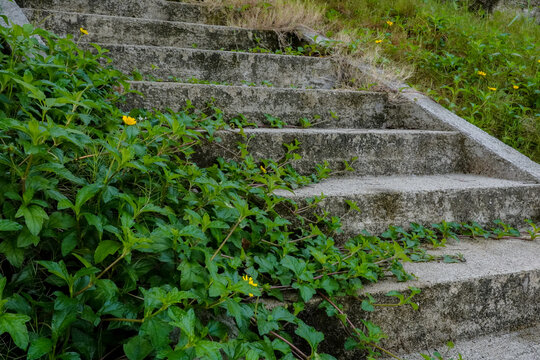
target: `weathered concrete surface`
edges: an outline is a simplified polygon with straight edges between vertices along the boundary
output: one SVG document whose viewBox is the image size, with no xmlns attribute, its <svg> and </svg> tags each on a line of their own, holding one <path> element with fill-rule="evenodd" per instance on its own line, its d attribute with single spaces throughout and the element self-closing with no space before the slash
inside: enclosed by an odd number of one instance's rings
<svg viewBox="0 0 540 360">
<path fill-rule="evenodd" d="M 222 110 L 228 118 L 242 114 L 251 122 L 261 125 L 269 124 L 264 114 L 270 114 L 284 121 L 291 126 L 300 126 L 299 118 L 307 118 L 315 128 L 353 128 L 366 129 L 370 128 L 387 129 L 422 129 L 445 130 L 443 129 L 434 129 L 430 121 L 426 122 L 424 118 L 415 118 L 404 113 L 389 114 L 387 93 L 343 90 L 301 89 L 268 87 L 226 86 L 141 81 L 131 83 L 132 89 L 142 92 L 143 96 L 129 95 L 126 108 L 148 108 L 181 110 L 188 99 L 197 107 L 202 108 L 214 98 L 213 104 Z"/>
<path fill-rule="evenodd" d="M 460 171 L 461 140 L 457 133 L 449 132 L 418 130 L 384 130 L 372 129 L 368 130 L 350 129 L 293 129 L 262 128 L 243 130 L 248 139 L 244 139 L 237 131 L 220 132 L 218 136 L 223 140 L 221 145 L 205 144 L 197 153 L 197 157 L 203 159 L 210 164 L 214 161 L 216 156 L 231 157 L 230 153 L 223 150 L 223 144 L 232 151 L 236 150 L 235 143 L 242 142 L 248 144 L 248 149 L 255 159 L 283 159 L 287 151 L 283 144 L 293 144 L 295 140 L 299 142 L 299 149 L 294 151 L 302 157 L 290 165 L 302 174 L 308 175 L 315 172 L 315 166 L 326 161 L 333 171 L 343 171 L 345 167 L 343 162 L 358 157 L 353 165 L 354 171 L 340 173 L 344 175 L 371 176 L 413 174 L 420 175 L 456 172 Z"/>
<path fill-rule="evenodd" d="M 19 0 L 15 1 L 23 8 L 29 8 L 49 10 L 75 12 L 92 14 L 113 15 L 119 16 L 172 21 L 177 21 L 197 23 L 203 23 L 207 21 L 209 12 L 207 7 L 200 5 L 161 0 L 68 0 Z"/>
<path fill-rule="evenodd" d="M 305 57 L 218 51 L 167 47 L 99 44 L 110 51 L 108 56 L 112 58 L 116 67 L 125 72 L 130 72 L 136 68 L 140 73 L 166 81 L 172 76 L 184 81 L 194 78 L 200 80 L 239 85 L 250 84 L 258 86 L 265 84 L 275 87 L 299 87 L 332 88 L 338 80 L 335 64 L 329 59 L 318 59 Z"/>
<path fill-rule="evenodd" d="M 294 194 L 282 190 L 276 193 L 301 202 L 305 199 L 323 194 L 327 197 L 317 205 L 337 217 L 345 214 L 349 209 L 345 199 L 356 201 L 362 212 L 349 214 L 343 221 L 346 232 L 350 234 L 358 233 L 365 228 L 373 232 L 381 232 L 390 225 L 408 226 L 411 221 L 426 225 L 446 221 L 475 221 L 484 225 L 491 225 L 493 220 L 500 219 L 507 223 L 523 226 L 523 220 L 529 218 L 540 221 L 540 185 L 525 182 L 505 180 L 474 175 L 460 174 L 449 174 L 445 175 L 423 176 L 356 177 L 336 178 L 295 190 Z"/>
<path fill-rule="evenodd" d="M 397 290 L 405 294 L 409 286 L 415 286 L 423 291 L 413 299 L 419 304 L 419 310 L 415 311 L 409 306 L 397 307 L 376 307 L 374 313 L 367 313 L 361 310 L 360 301 L 354 298 L 342 299 L 343 310 L 355 324 L 360 324 L 363 317 L 379 325 L 389 337 L 382 342 L 382 346 L 396 353 L 404 351 L 415 351 L 426 348 L 441 347 L 448 341 L 470 338 L 494 332 L 507 331 L 537 324 L 540 313 L 540 256 L 540 241 L 506 240 L 468 240 L 448 245 L 445 249 L 430 252 L 436 255 L 462 253 L 467 262 L 450 264 L 434 262 L 424 263 L 405 263 L 405 269 L 415 274 L 419 280 L 402 283 L 386 281 L 366 286 L 365 291 L 373 295 L 378 303 L 395 303 L 394 299 L 385 295 L 388 291 Z M 340 350 L 345 339 L 340 324 L 334 324 L 333 331 L 328 331 L 330 327 L 325 327 L 325 345 L 337 350 L 333 353 L 339 360 L 358 359 L 357 355 Z M 311 321 L 316 324 L 329 324 L 323 311 L 313 311 Z M 316 300 L 311 306 L 315 309 Z"/>
<path fill-rule="evenodd" d="M 455 347 L 450 349 L 444 346 L 422 351 L 425 354 L 432 353 L 437 350 L 445 359 L 457 359 L 460 354 L 464 360 L 533 360 L 540 359 L 540 324 L 520 330 L 509 332 L 500 332 L 493 334 L 476 338 L 470 339 L 459 340 L 454 343 Z M 398 355 L 403 360 L 425 360 L 417 353 L 412 354 Z"/>
<path fill-rule="evenodd" d="M 465 139 L 467 170 L 472 173 L 480 174 L 512 180 L 525 180 L 540 183 L 540 165 L 506 144 L 499 140 L 438 104 L 425 95 L 401 82 L 387 80 L 382 76 L 376 76 L 380 72 L 367 64 L 358 67 L 365 77 L 376 83 L 383 85 L 396 94 L 394 98 L 396 112 L 402 111 L 420 121 L 429 122 L 438 129 L 452 130 L 461 132 Z M 540 202 L 540 197 L 536 200 Z"/>
<path fill-rule="evenodd" d="M 80 36 L 79 27 L 85 28 L 90 34 L 83 36 L 81 41 L 115 44 L 122 44 L 168 46 L 207 49 L 244 50 L 258 46 L 274 49 L 279 47 L 278 34 L 273 31 L 262 31 L 228 27 L 181 22 L 176 22 L 148 19 L 89 14 L 83 14 L 75 12 L 70 12 L 24 9 L 26 16 L 33 22 L 62 36 L 72 34 L 76 37 Z"/>
<path fill-rule="evenodd" d="M 0 14 L 5 15 L 10 20 L 10 24 L 6 24 L 2 19 L 1 22 L 1 26 L 10 26 L 14 24 L 21 26 L 29 23 L 28 19 L 22 10 L 18 7 L 16 3 L 8 0 L 0 0 Z"/>
</svg>

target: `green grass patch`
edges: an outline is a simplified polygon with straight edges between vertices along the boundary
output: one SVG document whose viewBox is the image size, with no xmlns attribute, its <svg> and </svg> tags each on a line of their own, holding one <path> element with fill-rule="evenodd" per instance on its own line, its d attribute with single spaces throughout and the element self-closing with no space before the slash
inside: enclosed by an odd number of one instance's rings
<svg viewBox="0 0 540 360">
<path fill-rule="evenodd" d="M 533 19 L 509 11 L 490 14 L 469 12 L 466 5 L 456 1 L 374 0 L 314 0 L 325 6 L 328 34 L 331 38 L 339 32 L 345 32 L 354 40 L 350 46 L 355 49 L 376 49 L 378 56 L 376 64 L 392 63 L 413 68 L 413 75 L 408 81 L 411 85 L 428 94 L 442 105 L 540 163 L 540 60 L 538 42 L 540 38 L 540 28 Z"/>
</svg>

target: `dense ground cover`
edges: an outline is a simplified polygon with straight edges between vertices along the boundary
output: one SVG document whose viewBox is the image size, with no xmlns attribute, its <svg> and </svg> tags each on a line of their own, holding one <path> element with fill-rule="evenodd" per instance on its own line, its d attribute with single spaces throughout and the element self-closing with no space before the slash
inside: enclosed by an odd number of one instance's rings
<svg viewBox="0 0 540 360">
<path fill-rule="evenodd" d="M 61 39 L 45 31 L 27 26 L 0 29 L 0 240 L 0 355 L 2 359 L 97 359 L 126 358 L 213 359 L 333 358 L 318 349 L 325 335 L 300 320 L 305 305 L 316 293 L 329 298 L 354 293 L 366 284 L 391 275 L 403 281 L 411 277 L 403 271 L 401 261 L 411 256 L 417 259 L 429 259 L 419 247 L 421 240 L 436 244 L 441 242 L 434 231 L 425 231 L 404 241 L 396 230 L 381 238 L 364 234 L 337 245 L 332 236 L 340 230 L 339 219 L 324 215 L 310 222 L 302 216 L 306 209 L 271 194 L 277 188 L 289 189 L 318 180 L 318 176 L 304 177 L 295 173 L 289 163 L 297 156 L 290 151 L 282 160 L 254 162 L 245 148 L 238 152 L 237 161 L 220 161 L 209 167 L 199 167 L 193 160 L 196 147 L 206 141 L 217 141 L 216 131 L 227 126 L 219 109 L 209 107 L 206 114 L 187 105 L 185 111 L 164 113 L 134 110 L 127 114 L 118 108 L 121 93 L 128 89 L 124 74 L 99 64 L 106 59 L 98 46 L 95 54 L 79 49 L 71 39 Z M 349 346 L 376 355 L 382 332 L 370 322 L 353 325 Z M 283 300 L 284 292 L 297 295 L 292 304 L 268 307 L 262 296 Z M 275 210 L 278 205 L 287 208 L 299 224 L 293 226 Z M 329 316 L 344 317 L 331 301 L 323 303 Z M 402 304 L 412 303 L 409 297 L 390 293 Z M 364 307 L 369 310 L 376 306 L 366 297 Z M 46 45 L 40 45 L 34 35 L 42 36 Z M 233 125 L 241 126 L 240 118 Z"/>
</svg>

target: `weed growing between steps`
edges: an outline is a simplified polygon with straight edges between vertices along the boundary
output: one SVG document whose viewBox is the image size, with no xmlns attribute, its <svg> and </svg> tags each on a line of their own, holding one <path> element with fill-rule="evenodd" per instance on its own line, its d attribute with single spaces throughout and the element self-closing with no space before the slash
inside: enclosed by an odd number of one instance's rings
<svg viewBox="0 0 540 360">
<path fill-rule="evenodd" d="M 238 161 L 219 161 L 206 169 L 195 164 L 195 147 L 208 141 L 219 141 L 217 130 L 227 127 L 218 108 L 206 114 L 189 107 L 179 113 L 162 113 L 137 110 L 125 115 L 116 107 L 120 93 L 129 86 L 117 70 L 100 66 L 101 49 L 96 56 L 78 49 L 75 43 L 29 26 L 0 29 L 2 48 L 0 59 L 0 305 L 0 354 L 6 359 L 115 359 L 125 356 L 131 360 L 149 357 L 175 359 L 333 359 L 321 349 L 325 335 L 304 322 L 304 306 L 314 295 L 322 298 L 327 313 L 340 319 L 352 334 L 346 345 L 373 358 L 385 352 L 378 343 L 385 336 L 376 325 L 366 321 L 353 325 L 338 305 L 340 295 L 354 295 L 367 284 L 392 276 L 402 281 L 412 278 L 402 268 L 402 261 L 460 261 L 456 258 L 432 259 L 420 246 L 425 243 L 438 246 L 462 229 L 483 236 L 482 229 L 443 223 L 431 229 L 417 226 L 410 233 L 395 227 L 379 237 L 364 233 L 337 245 L 332 237 L 340 231 L 340 220 L 325 214 L 312 223 L 303 217 L 304 209 L 271 193 L 277 189 L 292 189 L 318 180 L 317 176 L 300 176 L 286 164 L 296 156 L 291 152 L 281 161 L 254 161 L 245 150 Z M 294 226 L 276 211 L 278 205 L 287 203 L 302 225 Z M 393 292 L 387 295 L 398 305 L 417 307 L 412 297 Z M 361 303 L 366 312 L 378 306 L 366 296 Z M 31 35 L 41 35 L 48 47 L 41 47 Z M 512 234 L 513 229 L 501 227 L 499 235 Z"/>
<path fill-rule="evenodd" d="M 263 28 L 294 29 L 297 25 L 305 24 L 338 41 L 327 44 L 333 49 L 322 51 L 345 55 L 350 60 L 373 64 L 391 77 L 404 81 L 426 93 L 442 105 L 538 162 L 540 161 L 540 89 L 540 60 L 538 52 L 540 29 L 535 20 L 509 10 L 490 14 L 469 12 L 467 2 L 448 1 L 384 0 L 376 2 L 368 0 L 345 1 L 341 0 L 310 0 L 294 1 L 289 4 L 280 0 L 260 2 L 252 0 L 221 0 L 217 2 L 229 10 L 222 20 L 234 25 L 254 27 L 261 23 Z M 271 26 L 276 13 L 284 14 L 281 22 Z"/>
</svg>

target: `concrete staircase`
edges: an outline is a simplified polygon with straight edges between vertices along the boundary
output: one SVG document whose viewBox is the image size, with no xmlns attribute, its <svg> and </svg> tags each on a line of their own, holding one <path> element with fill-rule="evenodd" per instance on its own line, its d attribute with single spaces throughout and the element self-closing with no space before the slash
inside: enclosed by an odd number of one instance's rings
<svg viewBox="0 0 540 360">
<path fill-rule="evenodd" d="M 80 42 L 94 42 L 108 49 L 114 65 L 127 73 L 137 70 L 148 80 L 133 82 L 133 87 L 145 95 L 130 98 L 127 106 L 178 110 L 189 100 L 196 106 L 203 106 L 212 99 L 230 117 L 241 114 L 262 127 L 245 130 L 251 136 L 250 148 L 258 158 L 278 158 L 285 152 L 281 144 L 300 140 L 303 159 L 295 165 L 300 172 L 309 173 L 317 163 L 327 161 L 335 170 L 341 170 L 344 162 L 357 157 L 355 170 L 291 193 L 280 194 L 302 202 L 311 197 L 326 194 L 320 208 L 339 216 L 347 211 L 346 199 L 355 200 L 363 211 L 344 220 L 345 231 L 352 233 L 365 229 L 378 232 L 391 224 L 405 226 L 412 221 L 424 224 L 443 221 L 475 221 L 484 225 L 498 219 L 520 226 L 525 218 L 540 219 L 540 166 L 417 94 L 407 93 L 336 90 L 342 80 L 343 65 L 331 59 L 241 52 L 254 47 L 278 48 L 280 39 L 275 32 L 251 30 L 204 24 L 213 16 L 202 6 L 157 0 L 17 0 L 29 20 L 61 35 L 73 34 L 77 37 L 82 26 L 90 33 Z M 416 286 L 424 291 L 419 295 L 420 311 L 400 308 L 369 314 L 390 337 L 383 345 L 396 352 L 409 352 L 439 346 L 447 341 L 534 326 L 540 319 L 540 241 L 505 240 L 501 241 L 462 241 L 442 251 L 463 253 L 468 262 L 455 264 L 430 263 L 406 264 L 407 269 L 419 275 L 420 281 L 403 284 L 382 282 L 366 290 L 381 300 L 389 289 Z M 345 354 L 341 350 L 344 339 L 329 334 L 326 343 L 332 345 L 339 359 L 355 358 L 355 354 Z M 345 310 L 357 320 L 364 316 L 356 299 L 348 299 Z M 290 126 L 281 129 L 267 128 L 266 114 L 278 117 Z M 221 136 L 232 149 L 240 139 L 236 133 L 225 133 Z M 203 157 L 228 156 L 217 148 L 202 148 Z M 315 124 L 306 130 L 299 127 L 299 118 L 307 118 Z M 218 83 L 223 85 L 188 84 L 190 78 Z M 483 354 L 472 351 L 467 359 L 484 359 Z M 290 35 L 284 40 L 298 44 L 301 40 Z M 512 359 L 534 359 L 527 355 Z M 489 359 L 507 359 L 494 355 Z"/>
</svg>

